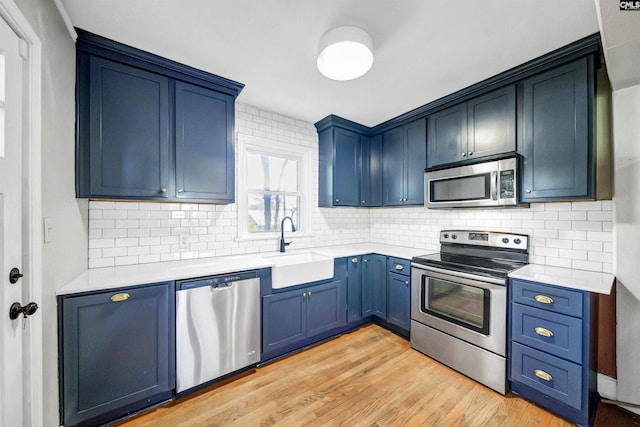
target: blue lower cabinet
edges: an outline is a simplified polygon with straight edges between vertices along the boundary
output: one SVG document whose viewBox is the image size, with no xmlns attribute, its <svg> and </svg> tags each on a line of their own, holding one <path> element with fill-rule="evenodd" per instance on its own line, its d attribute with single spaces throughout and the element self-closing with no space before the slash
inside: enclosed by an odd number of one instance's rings
<svg viewBox="0 0 640 427">
<path fill-rule="evenodd" d="M 362 316 L 365 317 L 373 315 L 386 320 L 387 314 L 387 295 L 386 272 L 386 256 L 380 255 L 365 255 L 363 259 L 362 288 Z"/>
<path fill-rule="evenodd" d="M 387 261 L 387 313 L 386 320 L 390 323 L 397 326 L 406 331 L 410 331 L 410 261 L 405 259 L 389 257 Z"/>
<path fill-rule="evenodd" d="M 512 355 L 512 379 L 530 387 L 558 401 L 577 409 L 581 409 L 581 370 L 581 366 L 536 350 L 521 345 L 513 342 Z"/>
<path fill-rule="evenodd" d="M 512 391 L 561 416 L 580 425 L 587 426 L 593 424 L 597 402 L 595 364 L 596 331 L 591 325 L 597 309 L 597 296 L 588 292 L 565 288 L 542 283 L 516 279 L 510 279 L 510 326 L 509 378 Z"/>
<path fill-rule="evenodd" d="M 329 331 L 346 325 L 346 311 L 345 288 L 343 282 L 339 281 L 335 281 L 323 285 L 319 285 L 307 289 L 306 301 L 307 305 L 307 339 Z"/>
<path fill-rule="evenodd" d="M 356 322 L 362 319 L 363 315 L 362 275 L 363 271 L 363 259 L 366 259 L 366 256 L 358 256 L 354 257 L 346 258 L 347 268 L 347 322 L 350 323 Z"/>
<path fill-rule="evenodd" d="M 388 292 L 387 305 L 387 321 L 407 331 L 410 329 L 410 277 L 395 273 L 389 273 L 387 281 Z"/>
<path fill-rule="evenodd" d="M 297 287 L 293 290 L 262 296 L 262 361 L 267 360 L 302 347 L 326 336 L 330 336 L 331 332 L 346 326 L 346 286 L 342 280 L 335 280 L 330 282 L 306 287 Z"/>
<path fill-rule="evenodd" d="M 270 353 L 275 352 L 281 349 L 286 349 L 302 341 L 306 338 L 306 307 L 305 303 L 306 291 L 297 289 L 295 290 L 270 295 L 262 297 L 262 309 L 263 319 L 262 326 L 263 332 L 262 339 L 263 343 L 262 348 L 263 353 Z"/>
<path fill-rule="evenodd" d="M 66 426 L 85 425 L 101 425 L 171 398 L 175 383 L 175 291 L 173 281 L 150 285 L 75 296 L 66 296 L 58 298 L 59 322 L 60 397 L 61 423 Z"/>
</svg>

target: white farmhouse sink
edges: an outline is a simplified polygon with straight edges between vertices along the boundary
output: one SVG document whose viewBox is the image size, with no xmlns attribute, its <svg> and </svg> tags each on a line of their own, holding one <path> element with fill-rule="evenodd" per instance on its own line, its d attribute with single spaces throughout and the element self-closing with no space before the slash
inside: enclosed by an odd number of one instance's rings
<svg viewBox="0 0 640 427">
<path fill-rule="evenodd" d="M 312 252 L 303 252 L 305 253 L 283 254 L 263 257 L 276 264 L 272 268 L 272 288 L 277 289 L 293 286 L 316 281 L 329 279 L 333 277 L 334 273 L 334 261 L 332 257 L 325 256 Z"/>
</svg>

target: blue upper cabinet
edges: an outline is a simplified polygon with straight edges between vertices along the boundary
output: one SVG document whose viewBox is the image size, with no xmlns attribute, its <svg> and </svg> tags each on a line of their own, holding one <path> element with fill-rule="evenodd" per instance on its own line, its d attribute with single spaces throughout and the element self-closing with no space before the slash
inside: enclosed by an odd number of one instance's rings
<svg viewBox="0 0 640 427">
<path fill-rule="evenodd" d="M 175 91 L 175 112 L 176 144 L 175 153 L 176 175 L 176 197 L 180 199 L 198 199 L 234 202 L 234 156 L 233 135 L 234 97 L 211 90 L 182 82 L 176 82 Z"/>
<path fill-rule="evenodd" d="M 333 129 L 334 135 L 334 206 L 358 206 L 360 201 L 360 172 L 361 166 L 360 161 L 361 135 L 354 132 L 339 128 Z"/>
<path fill-rule="evenodd" d="M 542 201 L 547 200 L 593 198 L 593 95 L 594 87 L 592 57 L 587 57 L 526 79 L 522 82 L 521 133 L 520 151 L 523 157 L 522 186 L 523 201 Z"/>
<path fill-rule="evenodd" d="M 474 98 L 467 102 L 467 118 L 468 122 L 467 133 L 467 159 L 472 160 L 477 158 L 516 151 L 516 86 L 512 85 Z"/>
<path fill-rule="evenodd" d="M 171 201 L 191 201 L 221 203 L 234 202 L 234 156 L 233 143 L 234 121 L 234 102 L 243 85 L 115 42 L 78 29 L 77 54 L 76 129 L 76 197 Z"/>
<path fill-rule="evenodd" d="M 419 119 L 407 124 L 382 133 L 383 206 L 413 205 L 422 205 L 424 201 L 424 170 L 426 163 L 426 119 Z"/>
<path fill-rule="evenodd" d="M 346 206 L 380 206 L 381 200 L 381 173 L 380 166 L 381 144 L 379 138 L 370 139 L 368 135 L 368 128 L 336 116 L 331 115 L 315 124 L 319 135 L 319 207 Z"/>
<path fill-rule="evenodd" d="M 510 85 L 437 112 L 428 117 L 428 168 L 447 164 L 470 161 L 489 156 L 516 151 L 516 91 L 514 85 Z"/>
<path fill-rule="evenodd" d="M 95 197 L 118 197 L 165 198 L 169 195 L 161 189 L 169 186 L 170 153 L 169 134 L 169 79 L 163 76 L 97 57 L 90 57 L 89 62 L 89 73 L 88 138 L 90 158 L 90 194 Z"/>
<path fill-rule="evenodd" d="M 376 207 L 382 205 L 382 135 L 379 134 L 362 141 L 361 154 L 362 161 L 360 195 L 360 206 L 365 207 Z"/>
<path fill-rule="evenodd" d="M 429 131 L 428 140 L 428 167 L 432 167 L 459 161 L 466 159 L 467 145 L 467 115 L 466 104 L 459 104 L 436 113 L 428 117 L 428 127 Z"/>
</svg>

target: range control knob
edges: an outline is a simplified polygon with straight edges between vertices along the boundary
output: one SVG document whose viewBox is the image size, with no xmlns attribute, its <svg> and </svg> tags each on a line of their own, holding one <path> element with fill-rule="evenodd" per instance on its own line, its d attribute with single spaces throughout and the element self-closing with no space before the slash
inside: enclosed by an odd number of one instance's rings
<svg viewBox="0 0 640 427">
<path fill-rule="evenodd" d="M 509 239 L 505 237 L 502 239 L 502 241 L 504 244 L 508 244 L 509 243 Z"/>
<path fill-rule="evenodd" d="M 521 243 L 521 239 L 517 238 L 515 240 L 514 238 L 514 243 L 518 245 Z"/>
<path fill-rule="evenodd" d="M 451 237 L 453 238 L 451 239 L 455 239 L 453 240 L 457 239 L 457 235 L 455 234 L 454 233 Z"/>
<path fill-rule="evenodd" d="M 450 238 L 449 237 L 449 234 L 445 233 L 443 237 L 446 239 Z"/>
</svg>

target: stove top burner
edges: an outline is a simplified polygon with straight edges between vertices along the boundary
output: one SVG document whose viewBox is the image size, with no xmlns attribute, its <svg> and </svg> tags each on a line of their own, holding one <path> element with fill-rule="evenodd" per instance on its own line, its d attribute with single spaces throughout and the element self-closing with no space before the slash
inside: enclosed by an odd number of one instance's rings
<svg viewBox="0 0 640 427">
<path fill-rule="evenodd" d="M 412 262 L 423 265 L 432 266 L 454 271 L 459 271 L 484 276 L 491 277 L 506 278 L 508 273 L 526 265 L 526 262 L 478 257 L 462 255 L 456 255 L 445 253 L 438 253 L 434 254 L 419 256 L 413 258 Z"/>
<path fill-rule="evenodd" d="M 508 273 L 528 264 L 528 236 L 520 234 L 484 231 L 444 230 L 440 234 L 441 252 L 439 253 L 414 257 L 412 262 L 417 264 L 487 277 L 497 278 L 506 280 Z"/>
</svg>

